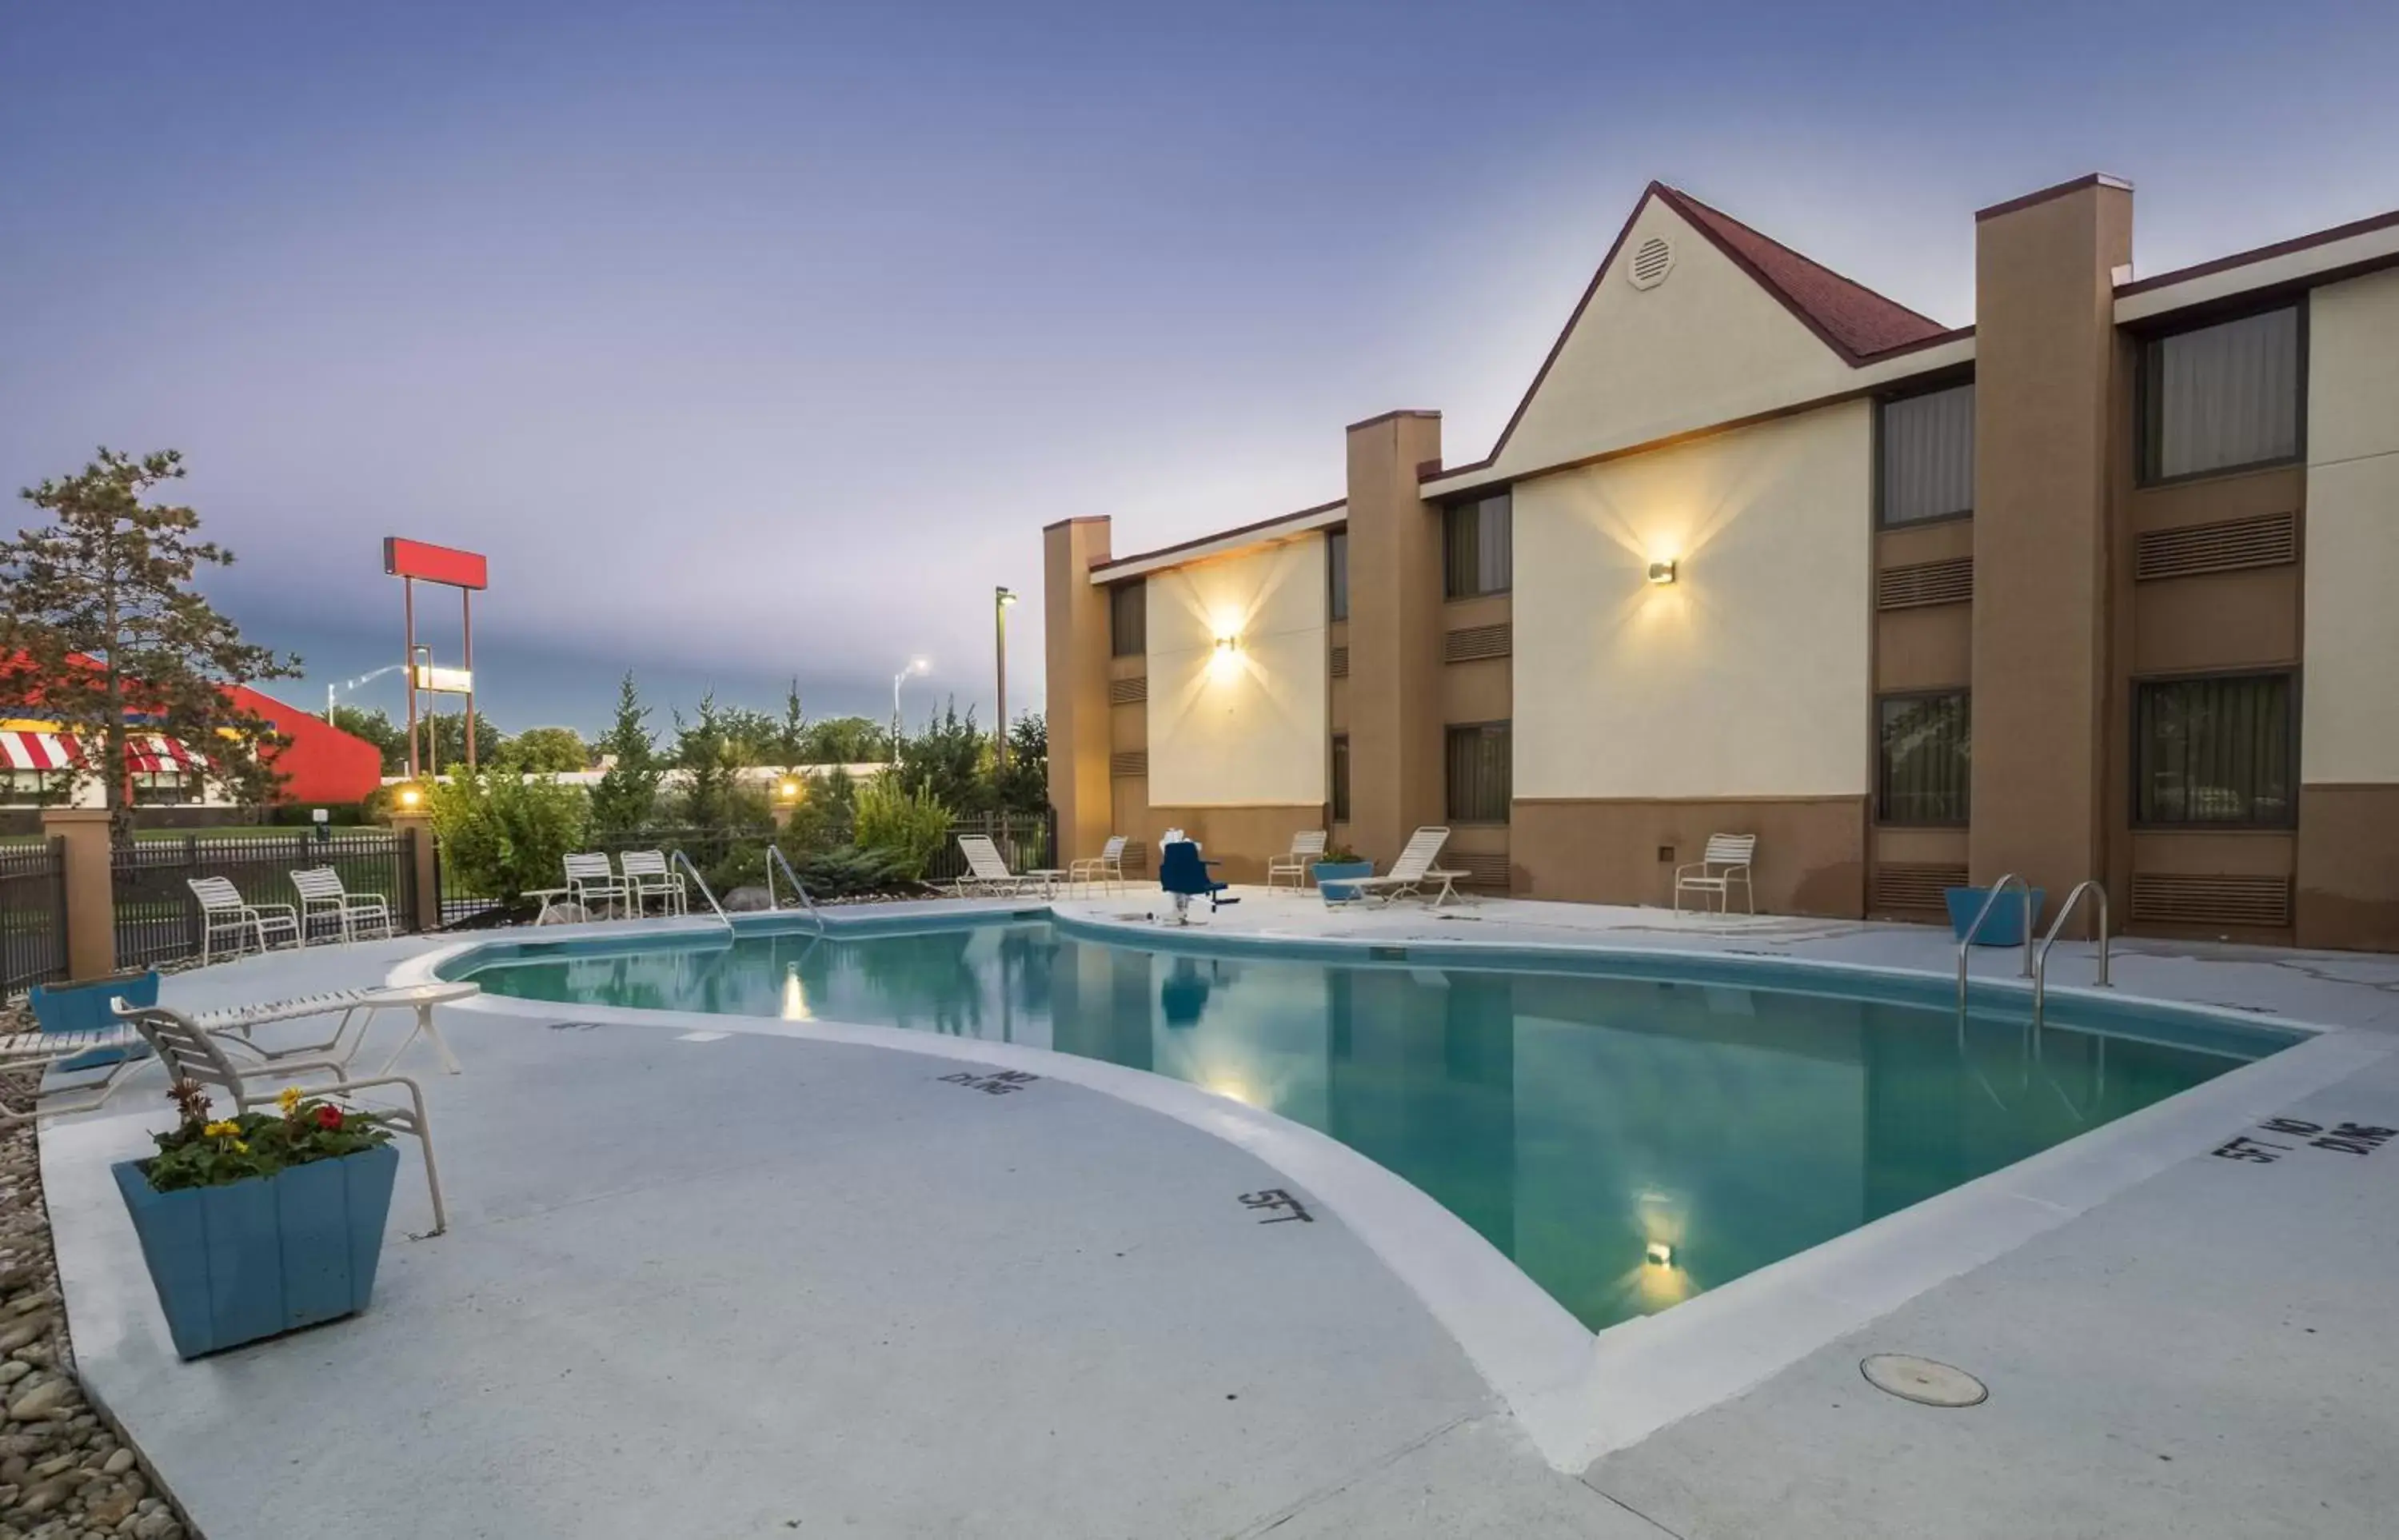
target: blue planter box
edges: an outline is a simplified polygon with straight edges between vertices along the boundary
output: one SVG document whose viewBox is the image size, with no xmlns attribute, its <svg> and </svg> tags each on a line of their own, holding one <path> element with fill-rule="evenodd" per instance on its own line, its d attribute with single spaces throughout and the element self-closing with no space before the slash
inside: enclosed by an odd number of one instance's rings
<svg viewBox="0 0 2399 1540">
<path fill-rule="evenodd" d="M 347 1156 L 291 1168 L 274 1177 L 160 1194 L 151 1188 L 137 1161 L 116 1163 L 112 1169 L 134 1226 L 176 1349 L 185 1359 L 349 1315 L 366 1307 L 372 1293 L 398 1164 L 398 1150 L 387 1144 Z"/>
<path fill-rule="evenodd" d="M 1368 878 L 1374 874 L 1373 863 L 1369 861 L 1341 862 L 1320 861 L 1313 864 L 1312 873 L 1321 894 L 1328 903 L 1353 901 L 1359 897 L 1356 887 L 1342 883 L 1342 879 Z"/>
<path fill-rule="evenodd" d="M 1973 943 L 1984 946 L 2021 946 L 2025 942 L 2027 921 L 2025 893 L 2012 886 L 1990 909 Z M 1955 938 L 1962 942 L 1992 890 L 1987 887 L 1966 887 L 1945 888 L 1945 899 Z M 2030 912 L 2037 917 L 2045 900 L 2045 889 L 2030 889 Z"/>
<path fill-rule="evenodd" d="M 117 1024 L 110 1005 L 118 997 L 136 1006 L 156 1006 L 161 977 L 154 970 L 92 982 L 34 986 L 27 997 L 39 1031 L 48 1033 L 101 1031 Z M 151 1056 L 149 1046 L 138 1043 L 129 1048 L 101 1048 L 68 1059 L 56 1067 L 61 1073 L 71 1073 Z"/>
</svg>

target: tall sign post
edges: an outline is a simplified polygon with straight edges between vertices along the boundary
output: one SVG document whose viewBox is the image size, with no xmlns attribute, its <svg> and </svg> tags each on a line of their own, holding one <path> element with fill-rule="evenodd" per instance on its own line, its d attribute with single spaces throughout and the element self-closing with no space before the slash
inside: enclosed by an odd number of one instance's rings
<svg viewBox="0 0 2399 1540">
<path fill-rule="evenodd" d="M 450 693 L 465 695 L 465 763 L 469 772 L 477 766 L 474 709 L 471 594 L 487 587 L 487 565 L 483 555 L 398 537 L 386 537 L 384 542 L 384 571 L 403 580 L 404 664 L 409 679 L 408 704 L 409 772 L 413 780 L 420 775 L 418 699 L 420 690 L 440 694 Z M 447 669 L 432 667 L 430 647 L 422 649 L 425 660 L 421 665 L 414 628 L 413 584 L 420 580 L 457 588 L 461 592 L 464 663 L 461 669 Z"/>
</svg>

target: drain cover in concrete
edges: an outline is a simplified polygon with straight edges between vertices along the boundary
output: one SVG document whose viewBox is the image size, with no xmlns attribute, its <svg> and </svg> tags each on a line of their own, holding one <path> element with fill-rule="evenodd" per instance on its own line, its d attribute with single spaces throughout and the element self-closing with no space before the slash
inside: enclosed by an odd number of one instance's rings
<svg viewBox="0 0 2399 1540">
<path fill-rule="evenodd" d="M 1874 1355 L 1863 1360 L 1860 1367 L 1865 1379 L 1880 1390 L 1928 1406 L 1957 1408 L 1974 1406 L 1988 1398 L 1987 1387 L 1975 1377 L 1949 1365 L 1908 1355 Z"/>
</svg>

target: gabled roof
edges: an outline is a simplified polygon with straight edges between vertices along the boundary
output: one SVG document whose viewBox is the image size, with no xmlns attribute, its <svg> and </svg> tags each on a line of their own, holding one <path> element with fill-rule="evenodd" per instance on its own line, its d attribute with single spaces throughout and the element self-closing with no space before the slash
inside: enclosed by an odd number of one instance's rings
<svg viewBox="0 0 2399 1540">
<path fill-rule="evenodd" d="M 1677 189 L 1654 180 L 1646 187 L 1489 453 L 1470 465 L 1432 468 L 1419 478 L 1426 480 L 1495 466 L 1612 267 L 1631 232 L 1652 199 L 1664 202 L 1852 368 L 1862 366 L 1880 356 L 1971 333 L 1972 328 L 1952 330 L 1839 275 Z"/>
<path fill-rule="evenodd" d="M 1652 182 L 1649 192 L 1667 202 L 1853 366 L 1875 355 L 1945 334 L 1950 329 L 1831 270 L 1677 189 Z"/>
</svg>

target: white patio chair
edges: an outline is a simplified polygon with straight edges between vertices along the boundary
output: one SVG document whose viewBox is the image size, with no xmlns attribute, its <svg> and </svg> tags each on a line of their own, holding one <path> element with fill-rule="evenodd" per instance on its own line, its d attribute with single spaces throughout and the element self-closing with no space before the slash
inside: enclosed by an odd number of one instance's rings
<svg viewBox="0 0 2399 1540">
<path fill-rule="evenodd" d="M 294 945 L 305 944 L 297 910 L 290 904 L 249 903 L 230 881 L 222 877 L 186 878 L 186 885 L 201 906 L 203 922 L 202 965 L 210 961 L 219 936 L 229 934 L 236 938 L 235 954 L 244 950 L 238 939 L 248 935 L 262 952 L 268 950 L 270 935 L 288 935 Z"/>
<path fill-rule="evenodd" d="M 348 895 L 336 869 L 326 867 L 292 871 L 291 882 L 300 898 L 300 926 L 304 940 L 313 922 L 321 917 L 333 921 L 345 943 L 369 931 L 378 931 L 386 939 L 396 933 L 387 900 L 379 894 Z"/>
<path fill-rule="evenodd" d="M 1128 843 L 1127 836 L 1112 835 L 1105 843 L 1100 855 L 1073 860 L 1069 868 L 1069 885 L 1076 885 L 1087 882 L 1107 885 L 1108 890 L 1114 892 L 1124 884 L 1123 858 Z"/>
<path fill-rule="evenodd" d="M 1003 895 L 1022 892 L 1025 879 L 1010 871 L 991 839 L 984 834 L 957 835 L 956 842 L 969 867 L 969 871 L 954 882 L 954 896 L 964 898 L 975 893 Z"/>
<path fill-rule="evenodd" d="M 611 867 L 609 857 L 603 853 L 576 853 L 563 857 L 563 869 L 570 900 L 583 908 L 587 915 L 592 913 L 596 905 L 604 905 L 612 909 L 626 904 L 630 892 L 625 883 Z"/>
<path fill-rule="evenodd" d="M 1454 898 L 1464 901 L 1454 886 L 1457 880 L 1471 874 L 1463 871 L 1439 869 L 1432 866 L 1451 831 L 1446 827 L 1428 826 L 1416 829 L 1389 871 L 1383 875 L 1357 879 L 1342 878 L 1337 885 L 1353 889 L 1362 899 L 1371 898 L 1388 903 L 1400 896 L 1424 898 L 1426 884 L 1438 885 L 1429 906 L 1436 909 Z"/>
<path fill-rule="evenodd" d="M 618 858 L 622 878 L 635 914 L 644 913 L 647 900 L 654 896 L 661 900 L 661 912 L 679 915 L 688 913 L 688 886 L 682 873 L 671 868 L 667 856 L 660 850 L 623 852 Z"/>
<path fill-rule="evenodd" d="M 255 1068 L 241 1068 L 226 1054 L 224 1044 L 192 1020 L 169 1008 L 153 1006 L 128 1010 L 123 1017 L 152 1047 L 172 1081 L 190 1080 L 215 1090 L 232 1103 L 231 1114 L 274 1106 L 280 1088 L 303 1074 L 331 1074 L 332 1083 L 308 1088 L 313 1096 L 346 1099 L 358 1091 L 380 1086 L 404 1087 L 411 1103 L 408 1109 L 374 1108 L 395 1129 L 417 1138 L 424 1156 L 435 1224 L 427 1236 L 446 1231 L 446 1215 L 421 1087 L 412 1078 L 387 1075 L 346 1080 L 346 1066 L 334 1060 L 279 1060 Z M 252 1089 L 252 1082 L 270 1079 L 273 1087 Z"/>
<path fill-rule="evenodd" d="M 1267 887 L 1271 891 L 1281 877 L 1289 877 L 1295 888 L 1303 890 L 1312 882 L 1312 866 L 1322 858 L 1328 843 L 1327 831 L 1318 830 L 1294 832 L 1289 853 L 1269 858 L 1267 871 Z"/>
<path fill-rule="evenodd" d="M 1705 845 L 1701 861 L 1679 866 L 1674 871 L 1674 909 L 1679 914 L 1681 897 L 1686 890 L 1718 894 L 1720 912 L 1728 912 L 1729 885 L 1736 880 L 1743 886 L 1747 912 L 1755 914 L 1755 898 L 1751 869 L 1756 835 L 1713 833 Z"/>
</svg>

